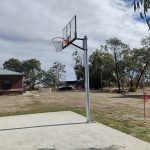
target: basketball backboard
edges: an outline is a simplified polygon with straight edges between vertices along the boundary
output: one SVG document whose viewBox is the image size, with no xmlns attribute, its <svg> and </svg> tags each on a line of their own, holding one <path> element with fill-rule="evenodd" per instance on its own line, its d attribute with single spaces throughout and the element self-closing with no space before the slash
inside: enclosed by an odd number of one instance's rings
<svg viewBox="0 0 150 150">
<path fill-rule="evenodd" d="M 76 17 L 75 15 L 63 29 L 63 40 L 64 38 L 63 44 L 63 48 L 67 47 L 67 46 L 73 42 L 77 37 L 76 24 Z"/>
</svg>

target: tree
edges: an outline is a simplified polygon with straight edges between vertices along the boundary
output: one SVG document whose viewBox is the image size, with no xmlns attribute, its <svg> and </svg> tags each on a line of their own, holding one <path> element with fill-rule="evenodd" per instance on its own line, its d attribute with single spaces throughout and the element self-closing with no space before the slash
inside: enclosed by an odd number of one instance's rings
<svg viewBox="0 0 150 150">
<path fill-rule="evenodd" d="M 139 74 L 138 73 L 138 78 L 136 84 L 136 90 L 138 87 L 139 83 L 147 68 L 150 62 L 150 48 L 146 49 L 144 48 L 140 48 L 142 49 L 135 49 L 134 52 L 134 57 L 136 57 L 138 61 L 137 64 L 138 66 L 137 67 Z"/>
<path fill-rule="evenodd" d="M 123 55 L 124 52 L 125 54 L 126 50 L 127 52 L 129 48 L 128 45 L 124 44 L 122 41 L 117 38 L 111 38 L 108 40 L 106 40 L 106 44 L 109 50 L 110 49 L 113 53 L 113 55 L 115 63 L 115 72 L 117 80 L 118 88 L 118 92 L 121 92 L 121 77 L 119 73 L 119 64 L 120 64 L 119 62 L 121 59 Z"/>
<path fill-rule="evenodd" d="M 114 60 L 112 54 L 111 54 L 107 52 L 102 51 L 102 49 L 100 50 L 97 49 L 94 53 L 90 55 L 90 86 L 93 88 L 97 89 L 101 88 L 102 90 L 103 86 L 104 85 L 108 85 L 110 88 L 110 84 L 113 79 L 114 67 Z"/>
<path fill-rule="evenodd" d="M 18 72 L 22 72 L 22 67 L 21 69 L 22 63 L 20 60 L 13 58 L 12 58 L 7 61 L 5 61 L 3 65 L 4 69 L 8 69 L 9 70 Z"/>
<path fill-rule="evenodd" d="M 144 20 L 145 20 L 150 30 L 150 18 L 148 14 L 148 10 L 150 9 L 150 1 L 148 0 L 133 0 L 133 3 L 132 4 L 134 8 L 134 11 L 139 11 L 140 13 L 140 17 Z"/>
<path fill-rule="evenodd" d="M 137 49 L 137 48 L 132 50 L 129 55 L 124 58 L 124 61 L 126 65 L 126 71 L 130 80 L 130 89 L 131 91 L 135 91 L 137 89 L 142 78 L 143 77 L 144 77 L 147 67 L 148 68 L 150 61 L 150 53 L 149 48 L 147 49 L 146 47 L 148 46 L 143 46 L 143 48 L 141 48 Z"/>
<path fill-rule="evenodd" d="M 129 91 L 134 92 L 136 90 L 135 85 L 136 81 L 136 77 L 139 73 L 137 67 L 138 69 L 138 60 L 134 55 L 134 50 L 132 50 L 129 55 L 125 55 L 123 59 L 124 65 L 125 63 L 125 67 L 126 79 L 127 77 L 126 83 L 129 83 Z"/>
<path fill-rule="evenodd" d="M 22 62 L 22 72 L 24 73 L 25 77 L 25 81 L 26 87 L 27 87 L 31 90 L 33 90 L 35 86 L 36 85 L 40 83 L 40 78 L 42 77 L 41 70 L 41 64 L 39 60 L 33 59 L 28 59 L 30 60 L 26 60 Z"/>
<path fill-rule="evenodd" d="M 50 68 L 47 72 L 45 71 L 41 71 L 41 78 L 40 79 L 42 84 L 46 87 L 51 87 L 55 88 L 57 83 L 57 78 L 55 74 L 53 73 L 51 69 Z"/>
<path fill-rule="evenodd" d="M 90 54 L 90 86 L 93 88 L 97 89 L 101 88 L 101 90 L 103 86 L 101 85 L 103 84 L 102 81 L 103 79 L 102 78 L 103 62 L 103 52 L 97 49 L 91 56 Z"/>
<path fill-rule="evenodd" d="M 74 69 L 76 77 L 77 80 L 80 81 L 81 86 L 84 87 L 85 76 L 84 71 L 85 73 L 84 60 L 83 53 L 78 53 L 80 52 L 76 51 L 72 53 L 74 54 L 72 55 L 75 62 Z"/>
<path fill-rule="evenodd" d="M 59 62 L 54 62 L 52 67 L 50 69 L 54 74 L 57 78 L 57 87 L 59 87 L 59 83 L 61 78 L 63 77 L 66 72 L 65 69 L 65 65 L 64 65 Z"/>
<path fill-rule="evenodd" d="M 135 56 L 138 61 L 137 64 L 138 64 L 137 68 L 139 72 L 137 81 L 136 86 L 136 90 L 138 87 L 139 83 L 141 79 L 144 75 L 146 71 L 146 70 L 148 67 L 150 63 L 150 37 L 146 37 L 142 39 L 141 42 L 141 43 L 143 47 L 139 49 L 134 49 L 134 58 Z"/>
<path fill-rule="evenodd" d="M 115 63 L 113 57 L 113 55 L 107 52 L 108 53 L 104 53 L 103 62 L 103 66 L 104 66 L 102 71 L 104 72 L 102 73 L 105 84 L 109 86 L 110 89 L 111 83 L 115 82 L 114 74 L 115 70 L 114 72 L 115 68 Z"/>
</svg>

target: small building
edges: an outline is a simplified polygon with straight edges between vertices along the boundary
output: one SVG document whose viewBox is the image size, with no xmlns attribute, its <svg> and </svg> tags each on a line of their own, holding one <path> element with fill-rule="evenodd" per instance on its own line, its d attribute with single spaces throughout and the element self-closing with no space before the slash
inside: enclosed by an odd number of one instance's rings
<svg viewBox="0 0 150 150">
<path fill-rule="evenodd" d="M 66 86 L 70 86 L 74 88 L 75 89 L 82 89 L 83 88 L 82 83 L 84 81 L 76 80 L 74 81 L 63 81 L 64 85 Z"/>
<path fill-rule="evenodd" d="M 22 94 L 23 92 L 23 75 L 24 74 L 20 73 L 13 71 L 8 70 L 0 68 L 0 95 L 13 94 Z"/>
</svg>

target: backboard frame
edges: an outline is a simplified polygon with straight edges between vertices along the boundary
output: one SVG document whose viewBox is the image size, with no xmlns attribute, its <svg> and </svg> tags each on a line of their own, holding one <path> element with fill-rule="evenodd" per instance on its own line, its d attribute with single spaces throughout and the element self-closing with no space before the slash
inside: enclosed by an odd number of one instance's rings
<svg viewBox="0 0 150 150">
<path fill-rule="evenodd" d="M 64 40 L 63 44 L 62 45 L 63 50 L 64 49 L 74 42 L 77 38 L 77 26 L 76 15 L 74 16 L 73 17 L 63 29 L 62 32 L 62 36 Z M 67 41 L 69 42 L 66 42 Z"/>
</svg>

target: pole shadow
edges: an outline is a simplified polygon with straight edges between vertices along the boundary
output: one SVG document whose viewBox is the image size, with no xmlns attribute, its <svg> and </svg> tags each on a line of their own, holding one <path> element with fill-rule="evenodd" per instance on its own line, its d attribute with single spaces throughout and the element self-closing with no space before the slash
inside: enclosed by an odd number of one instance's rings
<svg viewBox="0 0 150 150">
<path fill-rule="evenodd" d="M 57 150 L 55 149 L 51 148 L 53 149 L 45 148 L 41 148 L 37 150 Z"/>
<path fill-rule="evenodd" d="M 110 146 L 105 148 L 92 148 L 78 149 L 74 149 L 77 150 L 118 150 L 124 147 L 113 145 Z M 51 148 L 40 148 L 36 150 L 61 150 L 59 149 L 54 149 L 56 148 L 49 149 Z"/>
<path fill-rule="evenodd" d="M 114 145 L 104 148 L 94 148 L 80 149 L 76 149 L 79 150 L 118 150 L 122 147 L 119 146 Z"/>
<path fill-rule="evenodd" d="M 12 128 L 8 128 L 0 129 L 0 131 L 4 131 L 15 130 L 21 130 L 25 129 L 38 128 L 50 127 L 54 127 L 57 126 L 55 127 L 60 126 L 67 126 L 74 125 L 87 124 L 87 122 L 81 122 L 77 123 L 70 123 L 58 124 L 46 125 L 32 126 L 22 127 Z M 93 121 L 93 123 L 94 123 L 94 122 Z"/>
</svg>

